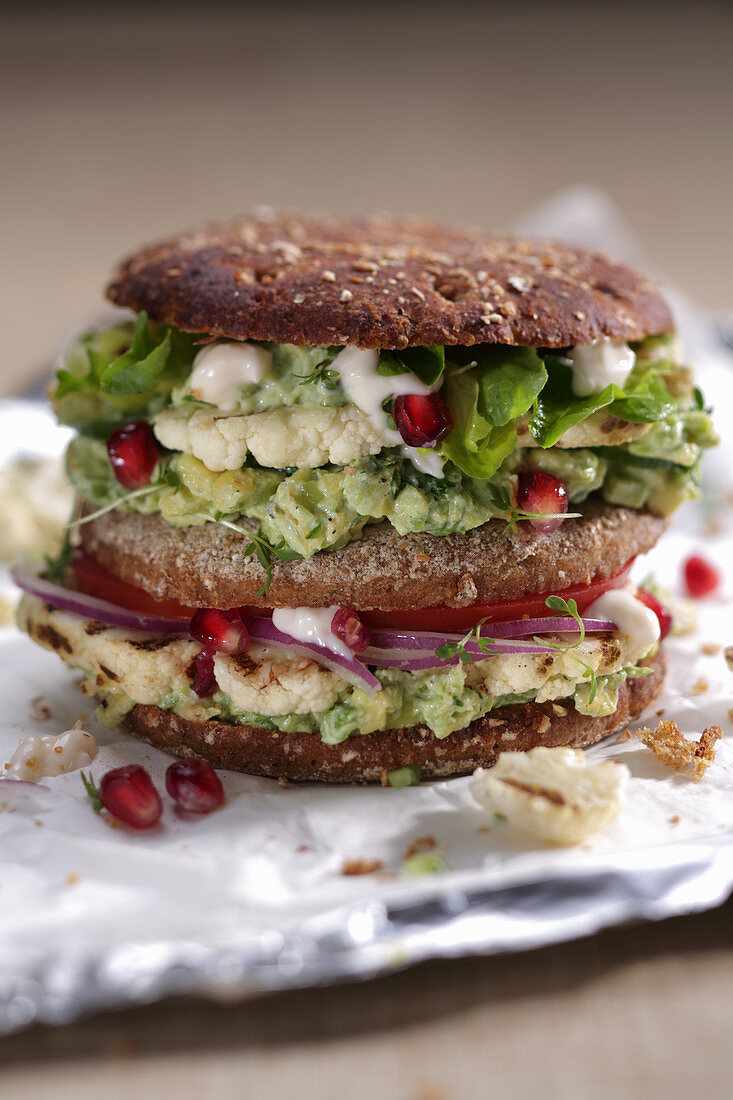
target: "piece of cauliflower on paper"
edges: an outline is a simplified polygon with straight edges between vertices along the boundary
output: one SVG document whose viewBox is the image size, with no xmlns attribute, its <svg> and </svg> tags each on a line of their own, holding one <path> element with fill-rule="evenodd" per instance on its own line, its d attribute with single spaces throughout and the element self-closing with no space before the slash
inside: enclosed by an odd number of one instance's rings
<svg viewBox="0 0 733 1100">
<path fill-rule="evenodd" d="M 476 769 L 471 781 L 471 792 L 484 809 L 507 818 L 512 825 L 537 837 L 549 844 L 567 846 L 579 843 L 615 817 L 622 808 L 629 771 L 625 765 L 612 761 L 589 765 L 582 750 L 538 747 L 524 753 L 503 752 L 492 769 Z"/>
</svg>

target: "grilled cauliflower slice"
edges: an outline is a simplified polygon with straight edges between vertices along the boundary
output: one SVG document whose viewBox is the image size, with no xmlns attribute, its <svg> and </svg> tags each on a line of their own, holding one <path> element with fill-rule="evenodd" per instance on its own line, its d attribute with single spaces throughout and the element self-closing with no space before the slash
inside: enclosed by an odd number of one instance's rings
<svg viewBox="0 0 733 1100">
<path fill-rule="evenodd" d="M 339 676 L 305 657 L 287 657 L 266 647 L 252 646 L 247 653 L 231 656 L 221 653 L 217 654 L 214 661 L 216 679 L 221 691 L 228 695 L 238 709 L 267 716 L 275 716 L 325 711 L 335 704 L 340 695 L 348 686 Z"/>
<path fill-rule="evenodd" d="M 617 816 L 623 805 L 625 789 L 630 773 L 625 765 L 612 761 L 589 765 L 582 750 L 538 747 L 525 753 L 501 753 L 493 769 L 477 769 L 471 781 L 471 791 L 478 802 L 491 813 L 503 815 L 513 825 L 552 845 L 567 846 L 580 843 L 589 835 Z"/>
<path fill-rule="evenodd" d="M 260 466 L 278 469 L 287 467 L 316 468 L 329 463 L 343 465 L 364 456 L 378 454 L 385 442 L 377 436 L 364 414 L 353 405 L 334 408 L 281 408 L 249 415 L 225 415 L 205 409 L 178 407 L 164 410 L 155 417 L 153 424 L 156 437 L 167 448 L 194 455 L 212 472 L 240 469 L 250 452 Z"/>
<path fill-rule="evenodd" d="M 97 689 L 122 692 L 138 703 L 156 705 L 172 690 L 190 688 L 191 682 L 187 670 L 202 647 L 189 638 L 172 635 L 159 635 L 110 627 L 75 614 L 55 610 L 39 598 L 26 594 L 21 600 L 18 611 L 18 624 L 40 645 L 55 652 L 69 665 L 91 674 Z"/>
<path fill-rule="evenodd" d="M 602 409 L 567 429 L 554 446 L 561 448 L 587 448 L 601 446 L 612 446 L 638 439 L 650 430 L 651 425 L 647 423 L 633 423 L 610 416 L 607 410 Z M 518 434 L 518 447 L 534 447 L 538 446 L 528 430 L 528 418 L 524 418 L 517 426 Z"/>
</svg>

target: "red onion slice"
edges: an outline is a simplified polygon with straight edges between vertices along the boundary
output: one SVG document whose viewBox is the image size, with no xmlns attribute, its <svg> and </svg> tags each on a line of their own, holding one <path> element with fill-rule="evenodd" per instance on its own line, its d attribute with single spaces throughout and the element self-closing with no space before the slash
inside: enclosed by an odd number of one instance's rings
<svg viewBox="0 0 733 1100">
<path fill-rule="evenodd" d="M 59 610 L 71 612 L 113 626 L 155 633 L 189 633 L 189 620 L 175 619 L 127 609 L 120 606 L 46 580 L 39 575 L 41 567 L 15 566 L 10 571 L 11 578 L 19 588 L 51 604 Z"/>
<path fill-rule="evenodd" d="M 576 620 L 569 616 L 554 616 L 541 618 L 517 620 L 493 624 L 489 620 L 485 625 L 486 635 L 499 639 L 510 638 L 546 633 L 577 633 L 580 629 Z M 395 631 L 371 630 L 371 647 L 386 649 L 409 649 L 429 651 L 451 642 L 459 642 L 466 634 L 444 634 L 416 631 L 407 632 L 403 630 Z M 586 633 L 617 629 L 616 624 L 606 619 L 582 619 Z"/>
<path fill-rule="evenodd" d="M 344 657 L 324 647 L 300 641 L 277 629 L 269 618 L 247 617 L 244 621 L 252 640 L 275 646 L 289 656 L 305 656 L 336 673 L 349 683 L 371 695 L 382 689 L 382 685 L 369 669 L 358 659 Z"/>
</svg>

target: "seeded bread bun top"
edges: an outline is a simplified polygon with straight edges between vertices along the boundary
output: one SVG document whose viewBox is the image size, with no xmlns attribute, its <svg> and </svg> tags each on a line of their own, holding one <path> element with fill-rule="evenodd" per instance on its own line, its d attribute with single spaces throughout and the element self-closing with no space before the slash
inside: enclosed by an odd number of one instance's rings
<svg viewBox="0 0 733 1100">
<path fill-rule="evenodd" d="M 335 604 L 357 608 L 386 610 L 440 606 L 462 607 L 566 588 L 616 574 L 633 556 L 651 549 L 669 522 L 645 510 L 626 509 L 591 498 L 580 506 L 583 518 L 566 522 L 552 533 L 539 533 L 525 522 L 504 534 L 505 521 L 494 520 L 463 535 L 400 534 L 386 521 L 366 526 L 361 537 L 340 549 L 319 553 L 307 561 L 274 561 L 272 581 L 267 597 L 256 596 L 266 577 L 254 556 L 244 556 L 249 539 L 217 524 L 174 529 L 160 516 L 112 511 L 81 527 L 84 548 L 107 569 L 159 599 L 173 598 L 187 606 L 327 606 Z"/>
<path fill-rule="evenodd" d="M 629 341 L 673 330 L 671 312 L 653 284 L 631 268 L 584 249 L 561 244 L 491 236 L 415 218 L 376 217 L 351 220 L 263 211 L 247 217 L 205 226 L 146 247 L 122 262 L 106 292 L 115 304 L 147 312 L 153 320 L 220 337 L 306 344 L 393 348 L 439 344 L 468 346 L 480 343 L 558 347 L 589 343 L 602 337 Z"/>
</svg>

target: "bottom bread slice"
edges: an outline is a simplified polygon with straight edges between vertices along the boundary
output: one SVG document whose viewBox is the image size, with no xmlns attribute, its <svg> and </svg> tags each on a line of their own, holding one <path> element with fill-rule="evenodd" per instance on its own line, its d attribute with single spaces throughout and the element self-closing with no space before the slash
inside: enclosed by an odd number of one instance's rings
<svg viewBox="0 0 733 1100">
<path fill-rule="evenodd" d="M 569 700 L 508 705 L 494 710 L 441 740 L 423 725 L 353 736 L 339 744 L 325 744 L 317 734 L 281 732 L 212 720 L 205 721 L 189 720 L 154 706 L 137 704 L 125 719 L 126 726 L 136 737 L 175 756 L 203 758 L 216 766 L 267 777 L 324 782 L 378 782 L 387 772 L 409 765 L 420 765 L 423 778 L 459 775 L 493 764 L 501 751 L 525 751 L 540 745 L 584 748 L 623 728 L 657 698 L 663 685 L 665 668 L 661 651 L 646 663 L 653 671 L 647 676 L 627 680 L 621 685 L 617 710 L 599 718 L 580 714 Z"/>
</svg>

